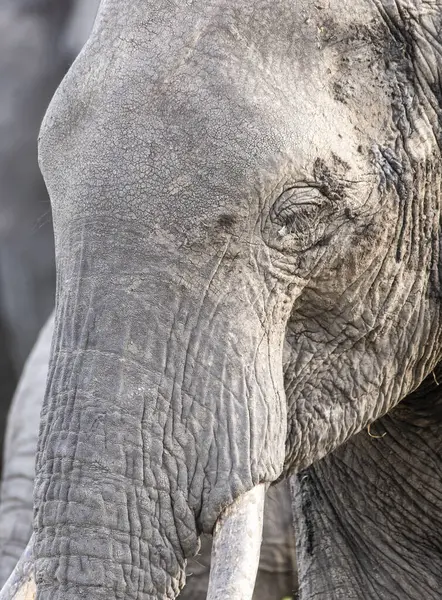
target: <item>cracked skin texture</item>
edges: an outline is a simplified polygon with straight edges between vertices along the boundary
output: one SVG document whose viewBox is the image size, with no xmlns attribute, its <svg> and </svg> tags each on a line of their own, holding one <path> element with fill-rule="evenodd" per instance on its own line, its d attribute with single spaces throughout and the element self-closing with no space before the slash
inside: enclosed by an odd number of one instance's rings
<svg viewBox="0 0 442 600">
<path fill-rule="evenodd" d="M 15 394 L 8 419 L 5 449 L 5 458 L 0 490 L 0 589 L 5 584 L 25 549 L 32 534 L 32 518 L 33 508 L 32 497 L 35 457 L 39 428 L 39 417 L 44 396 L 54 322 L 53 313 L 42 331 L 27 362 Z M 268 490 L 265 504 L 263 536 L 254 600 L 280 600 L 291 595 L 297 588 L 297 575 L 295 551 L 295 542 L 288 481 L 283 480 Z M 186 586 L 180 594 L 180 600 L 204 600 L 207 594 L 211 554 L 211 536 L 203 536 L 200 550 L 196 556 L 188 561 L 186 568 Z"/>
<path fill-rule="evenodd" d="M 41 128 L 40 161 L 53 206 L 58 276 L 56 328 L 40 437 L 35 494 L 36 572 L 39 599 L 175 598 L 182 586 L 185 559 L 197 551 L 199 533 L 210 532 L 221 510 L 252 486 L 309 467 L 388 412 L 421 383 L 440 361 L 440 104 L 437 42 L 442 8 L 438 2 L 331 0 L 323 6 L 312 0 L 237 2 L 223 0 L 183 2 L 104 0 L 90 40 L 55 95 Z M 351 597 L 355 590 L 350 559 L 334 597 L 310 591 L 303 598 Z M 382 594 L 394 599 L 403 564 L 391 561 L 397 571 Z M 365 568 L 362 588 L 367 599 L 377 569 Z M 299 544 L 316 543 L 308 531 Z M 414 587 L 407 589 L 408 598 L 419 600 Z M 359 511 L 375 509 L 369 498 Z"/>
</svg>

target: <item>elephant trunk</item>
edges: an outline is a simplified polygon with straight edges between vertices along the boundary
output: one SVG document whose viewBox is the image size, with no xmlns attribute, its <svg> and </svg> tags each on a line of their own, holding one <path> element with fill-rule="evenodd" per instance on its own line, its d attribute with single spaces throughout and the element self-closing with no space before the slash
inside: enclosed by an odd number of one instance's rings
<svg viewBox="0 0 442 600">
<path fill-rule="evenodd" d="M 266 323 L 255 304 L 234 302 L 232 292 L 215 280 L 222 272 L 218 255 L 198 266 L 199 279 L 188 274 L 159 243 L 147 246 L 145 238 L 119 229 L 118 236 L 97 226 L 94 236 L 89 223 L 68 241 L 59 242 L 57 315 L 46 397 L 42 413 L 35 488 L 36 580 L 40 598 L 71 600 L 132 598 L 174 599 L 183 585 L 185 560 L 198 552 L 200 532 L 211 532 L 221 514 L 239 498 L 239 513 L 245 512 L 248 533 L 252 530 L 251 520 L 259 521 L 263 491 L 259 484 L 272 482 L 279 476 L 283 464 L 286 427 L 286 410 L 282 387 L 281 351 L 263 328 Z M 242 504 L 250 490 L 257 503 L 249 515 Z M 257 528 L 252 554 L 257 556 L 261 529 Z M 237 540 L 249 553 L 249 533 Z M 235 585 L 234 577 L 225 582 L 227 598 Z M 231 546 L 220 529 L 219 547 Z M 257 568 L 250 566 L 249 588 Z M 231 547 L 234 558 L 239 551 Z"/>
</svg>

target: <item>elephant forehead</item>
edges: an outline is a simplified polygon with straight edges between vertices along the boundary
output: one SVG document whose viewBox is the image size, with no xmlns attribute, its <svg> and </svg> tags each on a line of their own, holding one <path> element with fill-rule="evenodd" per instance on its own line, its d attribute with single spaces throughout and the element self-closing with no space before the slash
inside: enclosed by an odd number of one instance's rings
<svg viewBox="0 0 442 600">
<path fill-rule="evenodd" d="M 154 220 L 167 218 L 176 223 L 195 221 L 195 216 L 231 210 L 248 215 L 252 205 L 256 211 L 256 192 L 266 198 L 281 181 L 311 180 L 316 159 L 338 156 L 355 171 L 348 176 L 356 180 L 369 169 L 368 161 L 357 154 L 356 147 L 385 125 L 388 113 L 387 102 L 379 102 L 375 120 L 371 111 L 366 113 L 367 131 L 360 133 L 364 112 L 359 104 L 343 103 L 335 87 L 341 51 L 330 51 L 328 36 L 337 31 L 336 20 L 343 9 L 328 11 L 336 19 L 327 21 L 315 2 L 282 2 L 276 9 L 266 2 L 246 3 L 211 2 L 205 8 L 197 2 L 184 4 L 168 15 L 161 3 L 151 10 L 125 7 L 109 1 L 104 6 L 92 39 L 56 94 L 42 128 L 41 157 L 56 212 L 58 197 L 68 204 L 70 194 L 75 194 L 75 211 L 103 208 L 116 211 L 128 218 Z M 60 164 L 69 160 L 70 168 L 60 178 Z M 370 38 L 361 43 L 364 49 L 370 46 Z M 121 18 L 109 18 L 117 9 Z"/>
</svg>

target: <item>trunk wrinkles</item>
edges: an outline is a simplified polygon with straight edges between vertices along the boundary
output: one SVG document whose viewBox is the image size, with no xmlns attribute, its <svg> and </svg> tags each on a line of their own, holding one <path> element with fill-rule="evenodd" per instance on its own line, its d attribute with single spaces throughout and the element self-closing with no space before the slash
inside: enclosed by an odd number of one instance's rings
<svg viewBox="0 0 442 600">
<path fill-rule="evenodd" d="M 282 401 L 274 387 L 276 359 L 268 349 L 261 322 L 254 314 L 233 314 L 234 306 L 217 292 L 192 290 L 161 267 L 165 257 L 151 253 L 149 262 L 135 247 L 127 250 L 131 263 L 108 272 L 100 270 L 108 243 L 81 230 L 81 245 L 75 240 L 70 252 L 78 261 L 74 267 L 60 259 L 59 286 L 55 340 L 42 419 L 41 440 L 37 461 L 36 493 L 36 576 L 39 592 L 45 598 L 78 598 L 79 588 L 83 598 L 175 598 L 184 583 L 185 558 L 196 554 L 200 531 L 210 532 L 222 510 L 260 482 L 275 480 L 281 471 L 284 448 L 285 425 Z M 279 457 L 274 452 L 274 438 L 281 440 Z"/>
</svg>

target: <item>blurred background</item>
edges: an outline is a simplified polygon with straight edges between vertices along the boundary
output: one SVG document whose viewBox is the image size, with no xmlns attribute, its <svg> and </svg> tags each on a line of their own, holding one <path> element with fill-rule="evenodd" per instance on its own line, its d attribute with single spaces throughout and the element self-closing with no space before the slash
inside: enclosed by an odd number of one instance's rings
<svg viewBox="0 0 442 600">
<path fill-rule="evenodd" d="M 100 0 L 0 0 L 0 443 L 2 448 L 8 408 L 24 363 L 42 326 L 53 308 L 55 292 L 55 268 L 50 203 L 39 171 L 37 159 L 37 141 L 40 123 L 55 89 L 88 38 Z"/>
</svg>

